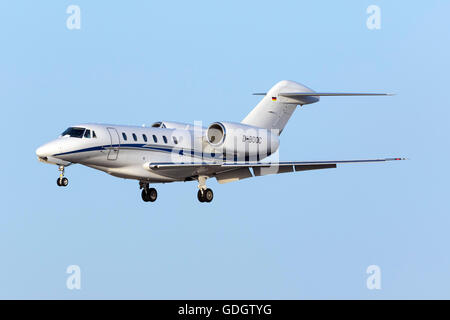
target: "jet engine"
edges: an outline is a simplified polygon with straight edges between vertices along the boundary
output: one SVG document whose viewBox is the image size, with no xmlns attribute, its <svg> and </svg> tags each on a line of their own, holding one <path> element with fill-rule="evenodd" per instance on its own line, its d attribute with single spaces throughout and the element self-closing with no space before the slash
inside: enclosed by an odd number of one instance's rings
<svg viewBox="0 0 450 320">
<path fill-rule="evenodd" d="M 176 129 L 181 130 L 190 130 L 194 127 L 191 124 L 178 122 L 170 121 L 159 121 L 154 123 L 153 123 L 151 127 L 158 128 Z"/>
<path fill-rule="evenodd" d="M 270 130 L 242 124 L 230 122 L 214 122 L 205 130 L 205 139 L 209 148 L 204 151 L 223 155 L 226 160 L 243 161 L 258 161 L 268 156 L 277 150 L 279 146 L 279 136 L 277 130 Z"/>
</svg>

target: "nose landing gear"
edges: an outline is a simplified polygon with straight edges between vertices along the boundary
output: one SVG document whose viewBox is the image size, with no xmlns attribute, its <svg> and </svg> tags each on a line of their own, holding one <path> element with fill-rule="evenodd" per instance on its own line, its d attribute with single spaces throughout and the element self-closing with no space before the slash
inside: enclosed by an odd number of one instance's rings
<svg viewBox="0 0 450 320">
<path fill-rule="evenodd" d="M 68 180 L 65 176 L 64 178 L 64 166 L 59 166 L 60 175 L 58 179 L 57 180 L 57 185 L 61 187 L 65 187 L 67 186 L 69 181 Z"/>
</svg>

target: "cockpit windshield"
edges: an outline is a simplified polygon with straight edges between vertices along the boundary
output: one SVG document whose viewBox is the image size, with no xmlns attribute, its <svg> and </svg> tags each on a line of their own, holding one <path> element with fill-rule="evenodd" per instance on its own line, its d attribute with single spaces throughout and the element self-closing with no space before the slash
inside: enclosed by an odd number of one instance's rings
<svg viewBox="0 0 450 320">
<path fill-rule="evenodd" d="M 86 129 L 85 128 L 75 127 L 70 127 L 64 131 L 61 135 L 62 137 L 67 136 L 79 138 L 82 138 Z"/>
</svg>

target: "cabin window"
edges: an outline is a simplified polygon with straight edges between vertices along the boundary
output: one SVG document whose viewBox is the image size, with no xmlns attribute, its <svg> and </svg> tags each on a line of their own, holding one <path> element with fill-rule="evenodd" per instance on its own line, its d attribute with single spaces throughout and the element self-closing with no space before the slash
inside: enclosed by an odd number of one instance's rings
<svg viewBox="0 0 450 320">
<path fill-rule="evenodd" d="M 91 138 L 91 133 L 89 129 L 86 129 L 84 135 L 85 138 Z"/>
<path fill-rule="evenodd" d="M 156 135 L 152 135 L 154 142 L 157 143 L 158 141 Z"/>
<path fill-rule="evenodd" d="M 147 142 L 147 137 L 144 133 L 142 136 L 144 141 Z"/>
<path fill-rule="evenodd" d="M 92 131 L 92 136 L 93 138 L 97 138 L 95 131 Z"/>
<path fill-rule="evenodd" d="M 178 144 L 178 141 L 176 137 L 174 136 L 172 136 L 174 144 Z"/>
<path fill-rule="evenodd" d="M 132 134 L 134 141 L 137 141 L 137 137 L 135 133 Z"/>
<path fill-rule="evenodd" d="M 126 133 L 122 132 L 123 139 L 126 141 L 127 140 L 127 136 Z"/>
<path fill-rule="evenodd" d="M 166 136 L 163 136 L 164 143 L 168 144 L 167 143 L 168 141 L 166 137 Z"/>
<path fill-rule="evenodd" d="M 70 127 L 64 131 L 61 135 L 62 136 L 67 136 L 79 138 L 82 138 L 84 134 L 85 130 L 85 128 L 75 127 Z"/>
</svg>

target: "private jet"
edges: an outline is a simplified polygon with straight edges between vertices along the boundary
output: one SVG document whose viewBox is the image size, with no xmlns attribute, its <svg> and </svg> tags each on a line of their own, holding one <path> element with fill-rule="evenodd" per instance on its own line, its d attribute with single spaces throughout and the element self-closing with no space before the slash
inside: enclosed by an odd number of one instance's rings
<svg viewBox="0 0 450 320">
<path fill-rule="evenodd" d="M 59 166 L 60 175 L 57 179 L 57 185 L 63 187 L 68 186 L 68 179 L 64 176 L 65 168 L 73 164 L 79 164 L 105 172 L 115 177 L 138 180 L 142 199 L 146 202 L 154 202 L 157 198 L 157 190 L 150 184 L 184 181 L 198 181 L 197 199 L 201 202 L 211 202 L 213 198 L 213 191 L 205 185 L 208 178 L 214 178 L 220 183 L 227 183 L 257 176 L 311 170 L 336 168 L 338 164 L 351 163 L 380 162 L 403 160 L 403 158 L 388 158 L 353 160 L 321 161 L 273 161 L 280 143 L 280 136 L 293 113 L 297 107 L 319 102 L 320 97 L 337 96 L 386 96 L 391 94 L 381 93 L 329 93 L 317 92 L 297 82 L 284 80 L 277 83 L 268 92 L 254 94 L 264 96 L 252 111 L 240 122 L 217 121 L 205 127 L 200 123 L 193 124 L 167 121 L 159 121 L 148 127 L 90 123 L 74 125 L 66 129 L 58 138 L 39 147 L 36 152 L 39 161 Z M 265 159 L 272 155 L 271 160 Z"/>
</svg>

